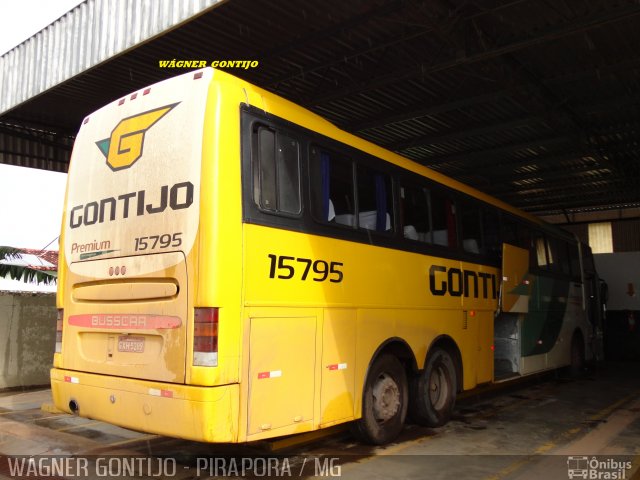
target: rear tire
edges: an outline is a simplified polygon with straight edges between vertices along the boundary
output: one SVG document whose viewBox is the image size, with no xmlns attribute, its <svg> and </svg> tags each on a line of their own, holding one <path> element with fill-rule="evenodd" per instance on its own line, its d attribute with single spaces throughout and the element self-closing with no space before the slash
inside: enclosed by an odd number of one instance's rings
<svg viewBox="0 0 640 480">
<path fill-rule="evenodd" d="M 424 370 L 412 379 L 410 400 L 411 406 L 411 418 L 420 425 L 431 427 L 438 427 L 447 423 L 451 417 L 456 398 L 457 383 L 456 370 L 452 357 L 447 350 L 436 347 L 429 355 Z"/>
<path fill-rule="evenodd" d="M 408 389 L 406 373 L 403 366 L 394 355 L 384 354 L 377 358 L 370 367 L 365 384 L 362 407 L 362 418 L 352 423 L 352 432 L 360 440 L 366 443 L 377 445 L 382 445 L 390 442 L 398 436 L 404 425 L 408 408 Z"/>
</svg>

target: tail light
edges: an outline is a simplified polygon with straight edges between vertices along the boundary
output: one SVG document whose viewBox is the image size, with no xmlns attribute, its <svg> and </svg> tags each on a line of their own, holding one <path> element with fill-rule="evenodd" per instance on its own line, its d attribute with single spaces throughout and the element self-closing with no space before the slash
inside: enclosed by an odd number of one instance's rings
<svg viewBox="0 0 640 480">
<path fill-rule="evenodd" d="M 202 366 L 217 366 L 218 360 L 218 308 L 209 307 L 207 308 L 194 308 L 194 333 L 193 348 L 194 352 L 193 365 Z"/>
<path fill-rule="evenodd" d="M 56 330 L 55 353 L 61 353 L 62 347 L 62 333 L 63 329 L 64 309 L 58 309 L 57 312 Z"/>
</svg>

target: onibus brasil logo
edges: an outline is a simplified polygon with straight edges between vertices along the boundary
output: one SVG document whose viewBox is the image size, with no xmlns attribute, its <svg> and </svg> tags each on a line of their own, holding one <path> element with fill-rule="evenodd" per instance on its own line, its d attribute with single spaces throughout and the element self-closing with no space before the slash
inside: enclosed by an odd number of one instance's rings
<svg viewBox="0 0 640 480">
<path fill-rule="evenodd" d="M 106 158 L 107 165 L 114 171 L 120 170 L 128 168 L 136 162 L 142 155 L 145 136 L 146 132 L 156 123 L 181 102 L 179 102 L 151 110 L 122 119 L 116 126 L 111 133 L 110 137 L 96 142 L 96 144 L 102 153 Z"/>
<path fill-rule="evenodd" d="M 627 472 L 632 468 L 632 462 L 625 459 L 615 458 L 605 458 L 593 456 L 590 458 L 587 456 L 568 456 L 567 461 L 568 479 L 580 478 L 586 480 L 625 480 Z"/>
</svg>

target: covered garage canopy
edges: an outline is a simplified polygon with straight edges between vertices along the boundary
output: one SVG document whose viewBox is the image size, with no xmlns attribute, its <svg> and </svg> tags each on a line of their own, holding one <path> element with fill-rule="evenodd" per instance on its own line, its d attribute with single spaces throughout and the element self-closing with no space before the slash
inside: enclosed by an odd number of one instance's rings
<svg viewBox="0 0 640 480">
<path fill-rule="evenodd" d="M 344 129 L 538 215 L 569 215 L 579 212 L 640 207 L 640 55 L 640 4 L 635 0 L 468 0 L 286 1 L 230 0 L 215 4 L 181 24 L 81 72 L 8 109 L 0 117 L 0 162 L 63 171 L 67 169 L 72 140 L 84 116 L 103 105 L 141 87 L 180 73 L 181 69 L 160 68 L 159 60 L 258 60 L 257 68 L 231 68 L 227 71 L 305 106 Z M 62 52 L 55 52 L 51 58 L 35 58 L 55 72 L 57 58 L 63 63 Z M 144 28 L 144 20 L 138 26 L 122 17 L 112 30 Z"/>
</svg>

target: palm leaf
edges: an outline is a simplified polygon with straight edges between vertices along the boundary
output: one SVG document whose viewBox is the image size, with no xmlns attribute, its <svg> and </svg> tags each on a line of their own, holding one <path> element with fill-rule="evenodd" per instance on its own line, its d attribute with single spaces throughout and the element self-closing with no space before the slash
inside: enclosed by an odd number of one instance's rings
<svg viewBox="0 0 640 480">
<path fill-rule="evenodd" d="M 5 246 L 0 246 L 0 261 L 5 260 L 9 261 L 18 259 L 22 259 L 21 251 L 17 248 Z"/>
<path fill-rule="evenodd" d="M 47 285 L 56 283 L 57 277 L 57 272 L 53 271 L 44 271 L 35 269 L 28 266 L 14 265 L 7 263 L 1 263 L 2 261 L 9 262 L 22 259 L 22 254 L 20 250 L 12 247 L 0 246 L 0 278 L 10 278 L 14 280 L 20 280 L 26 283 L 32 283 L 35 281 L 38 283 L 43 283 Z"/>
<path fill-rule="evenodd" d="M 6 278 L 8 277 L 14 280 L 20 280 L 26 283 L 33 283 L 35 280 L 37 283 L 54 284 L 57 279 L 57 273 L 55 272 L 36 270 L 30 267 L 4 264 L 0 264 L 0 278 Z"/>
</svg>

